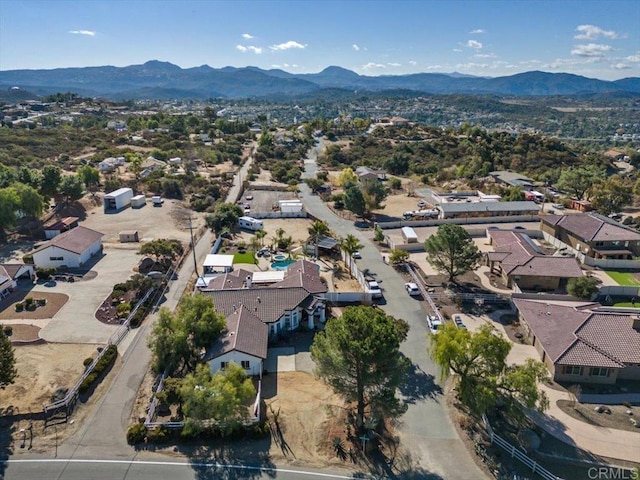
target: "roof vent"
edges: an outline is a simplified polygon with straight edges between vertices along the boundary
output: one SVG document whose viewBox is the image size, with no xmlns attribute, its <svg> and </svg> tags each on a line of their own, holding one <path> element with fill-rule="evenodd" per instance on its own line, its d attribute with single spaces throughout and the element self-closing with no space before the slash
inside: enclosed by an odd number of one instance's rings
<svg viewBox="0 0 640 480">
<path fill-rule="evenodd" d="M 256 302 L 261 303 L 261 299 L 258 295 L 257 300 L 258 301 Z"/>
<path fill-rule="evenodd" d="M 233 304 L 233 308 L 234 312 L 238 309 L 237 308 L 236 304 Z"/>
<path fill-rule="evenodd" d="M 235 335 L 235 332 L 229 332 L 228 335 L 231 336 Z"/>
<path fill-rule="evenodd" d="M 635 315 L 637 316 L 632 317 L 632 328 L 637 331 L 640 332 L 640 315 Z"/>
</svg>

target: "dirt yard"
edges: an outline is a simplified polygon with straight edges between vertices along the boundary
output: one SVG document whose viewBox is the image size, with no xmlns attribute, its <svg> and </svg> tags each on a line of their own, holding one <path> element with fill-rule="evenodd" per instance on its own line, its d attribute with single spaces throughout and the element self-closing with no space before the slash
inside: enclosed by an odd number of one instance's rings
<svg viewBox="0 0 640 480">
<path fill-rule="evenodd" d="M 383 201 L 384 208 L 382 209 L 374 210 L 373 213 L 379 216 L 393 217 L 395 218 L 402 219 L 402 214 L 406 211 L 414 211 L 420 208 L 416 205 L 423 198 L 417 195 L 409 197 L 406 193 L 399 193 L 397 194 L 390 195 Z"/>
<path fill-rule="evenodd" d="M 35 411 L 41 411 L 44 403 L 48 402 L 57 388 L 62 387 L 71 387 L 84 371 L 83 360 L 98 353 L 94 345 L 68 344 L 47 344 L 15 346 L 16 367 L 18 371 L 18 377 L 15 383 L 0 391 L 0 405 L 4 408 L 12 406 L 19 408 L 20 412 Z"/>
<path fill-rule="evenodd" d="M 640 432 L 640 428 L 635 427 L 631 424 L 630 419 L 634 419 L 640 423 L 640 407 L 636 406 L 627 407 L 622 405 L 611 405 L 606 407 L 610 410 L 610 413 L 599 413 L 594 410 L 598 405 L 576 403 L 574 408 L 569 400 L 560 400 L 556 403 L 561 409 L 571 417 L 591 425 L 636 432 Z M 632 413 L 632 416 L 626 413 L 629 409 Z"/>
<path fill-rule="evenodd" d="M 280 228 L 285 229 L 285 236 L 293 236 L 293 244 L 299 244 L 307 240 L 309 237 L 308 228 L 312 225 L 312 220 L 307 218 L 295 218 L 291 219 L 263 219 L 264 230 L 266 231 L 267 235 L 264 239 L 265 245 L 270 245 L 272 237 L 276 236 L 276 230 Z M 253 236 L 253 233 L 244 231 L 237 236 L 236 240 L 240 239 L 244 240 L 248 244 Z"/>
<path fill-rule="evenodd" d="M 38 292 L 33 293 L 23 290 L 18 290 L 9 297 L 0 303 L 0 320 L 20 320 L 43 319 L 52 318 L 66 303 L 69 299 L 68 295 L 58 293 Z M 16 311 L 16 303 L 23 302 L 26 297 L 46 300 L 46 306 L 38 307 L 33 311 L 28 311 L 25 309 L 19 312 Z"/>
</svg>

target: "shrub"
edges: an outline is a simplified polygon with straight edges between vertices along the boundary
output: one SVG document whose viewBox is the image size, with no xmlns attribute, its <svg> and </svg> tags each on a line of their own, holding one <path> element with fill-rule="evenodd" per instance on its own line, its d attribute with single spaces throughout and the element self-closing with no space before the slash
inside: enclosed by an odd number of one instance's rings
<svg viewBox="0 0 640 480">
<path fill-rule="evenodd" d="M 36 270 L 36 274 L 39 279 L 46 280 L 50 279 L 56 272 L 56 268 L 37 268 Z"/>
<path fill-rule="evenodd" d="M 4 334 L 8 337 L 12 335 L 13 331 L 13 327 L 10 325 L 5 325 L 3 328 Z"/>
<path fill-rule="evenodd" d="M 16 312 L 22 312 L 24 309 L 24 304 L 20 302 L 15 305 L 15 308 Z"/>
<path fill-rule="evenodd" d="M 47 300 L 43 298 L 40 298 L 35 300 L 37 306 L 42 307 L 40 306 L 45 306 L 47 302 Z"/>
<path fill-rule="evenodd" d="M 127 316 L 130 313 L 131 309 L 131 303 L 129 302 L 124 302 L 117 305 L 116 309 L 117 315 L 122 318 Z"/>
<path fill-rule="evenodd" d="M 147 435 L 147 427 L 142 423 L 138 423 L 131 426 L 127 431 L 126 438 L 127 436 L 127 444 L 132 445 L 138 444 L 144 442 Z"/>
<path fill-rule="evenodd" d="M 146 316 L 147 310 L 145 307 L 140 307 L 136 312 L 131 318 L 130 321 L 130 327 L 133 328 L 137 328 L 142 322 Z"/>
<path fill-rule="evenodd" d="M 85 368 L 89 367 L 93 362 L 93 358 L 92 357 L 88 357 L 84 359 L 83 364 Z"/>
<path fill-rule="evenodd" d="M 81 384 L 79 388 L 79 393 L 84 393 L 89 390 L 104 371 L 113 364 L 117 356 L 117 347 L 114 345 L 109 345 L 104 354 L 95 365 L 92 372 L 89 374 Z"/>
<path fill-rule="evenodd" d="M 147 431 L 147 442 L 152 443 L 163 443 L 167 441 L 170 435 L 169 430 L 164 425 L 160 425 L 162 426 Z"/>
<path fill-rule="evenodd" d="M 79 393 L 84 393 L 89 390 L 95 381 L 97 380 L 98 376 L 94 371 L 87 376 L 80 385 L 79 388 Z"/>
<path fill-rule="evenodd" d="M 23 263 L 33 265 L 34 263 L 33 256 L 29 254 L 27 254 L 22 257 L 22 259 Z"/>
<path fill-rule="evenodd" d="M 33 298 L 31 297 L 27 297 L 24 302 L 24 303 L 26 310 L 30 311 L 34 311 L 36 308 L 36 304 Z"/>
</svg>

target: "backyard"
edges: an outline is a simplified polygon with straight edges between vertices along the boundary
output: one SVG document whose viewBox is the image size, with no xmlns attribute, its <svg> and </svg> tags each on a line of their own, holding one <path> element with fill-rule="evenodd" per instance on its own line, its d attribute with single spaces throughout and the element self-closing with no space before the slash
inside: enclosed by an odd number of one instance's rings
<svg viewBox="0 0 640 480">
<path fill-rule="evenodd" d="M 620 285 L 625 286 L 640 286 L 640 273 L 636 272 L 621 271 L 607 270 L 606 273 L 610 277 Z"/>
</svg>

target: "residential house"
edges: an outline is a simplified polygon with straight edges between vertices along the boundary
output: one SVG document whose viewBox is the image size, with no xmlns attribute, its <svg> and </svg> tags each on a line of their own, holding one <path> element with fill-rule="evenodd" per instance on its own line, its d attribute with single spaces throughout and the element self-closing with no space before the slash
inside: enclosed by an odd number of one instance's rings
<svg viewBox="0 0 640 480">
<path fill-rule="evenodd" d="M 66 217 L 53 223 L 45 226 L 44 229 L 46 239 L 51 239 L 60 234 L 67 231 L 77 227 L 79 218 L 77 217 Z"/>
<path fill-rule="evenodd" d="M 99 254 L 102 250 L 102 240 L 103 234 L 94 230 L 82 226 L 78 226 L 61 234 L 46 242 L 32 253 L 35 265 L 39 268 L 57 268 L 61 267 L 76 268 L 83 266 L 94 255 Z"/>
<path fill-rule="evenodd" d="M 204 360 L 209 363 L 212 374 L 224 368 L 231 360 L 245 369 L 248 375 L 261 376 L 263 369 L 263 362 L 267 357 L 268 335 L 268 328 L 266 324 L 243 305 L 226 317 L 226 330 L 221 336 L 205 353 Z"/>
<path fill-rule="evenodd" d="M 488 230 L 487 235 L 495 250 L 486 254 L 486 260 L 491 272 L 498 272 L 508 287 L 516 288 L 520 290 L 550 291 L 565 290 L 569 279 L 582 277 L 583 273 L 575 257 L 553 256 L 545 255 L 535 244 L 528 235 L 518 232 L 506 230 Z"/>
<path fill-rule="evenodd" d="M 534 181 L 529 178 L 514 172 L 504 171 L 494 171 L 489 174 L 493 178 L 495 182 L 503 185 L 509 187 L 520 187 L 525 191 L 529 191 L 534 189 Z"/>
<path fill-rule="evenodd" d="M 388 121 L 394 126 L 406 126 L 409 124 L 409 120 L 405 118 L 398 116 L 394 116 Z"/>
<path fill-rule="evenodd" d="M 27 278 L 32 279 L 35 277 L 34 266 L 25 264 L 0 264 L 0 299 L 7 297 L 17 286 L 17 281 L 22 278 Z"/>
<path fill-rule="evenodd" d="M 541 217 L 541 228 L 542 232 L 556 239 L 577 252 L 596 259 L 632 259 L 640 254 L 640 233 L 613 220 L 595 213 L 582 213 L 580 214 L 552 215 Z"/>
<path fill-rule="evenodd" d="M 386 172 L 383 170 L 375 170 L 365 166 L 361 166 L 356 168 L 355 172 L 358 177 L 359 181 L 372 180 L 374 181 L 386 179 Z"/>
<path fill-rule="evenodd" d="M 613 384 L 620 380 L 640 380 L 640 315 L 607 311 L 598 304 L 583 304 L 572 302 L 551 302 L 514 298 L 513 303 L 518 311 L 521 323 L 527 332 L 527 336 L 549 369 L 554 380 L 559 381 L 580 383 Z"/>
<path fill-rule="evenodd" d="M 439 204 L 436 208 L 440 211 L 439 219 L 460 218 L 485 217 L 510 216 L 529 216 L 538 215 L 541 206 L 531 201 L 515 201 L 511 202 L 493 201 L 488 202 L 466 202 L 444 203 Z"/>
</svg>

